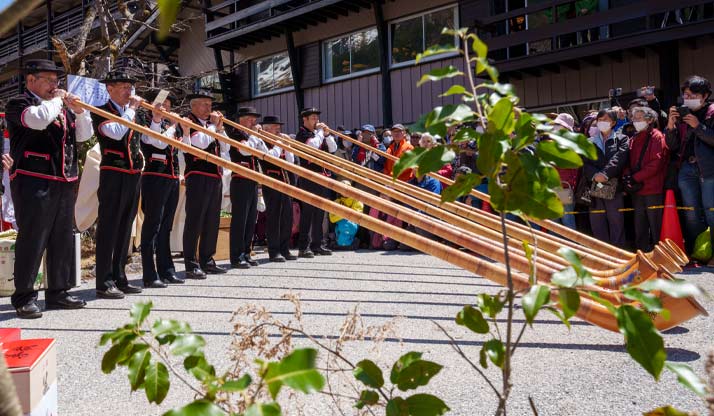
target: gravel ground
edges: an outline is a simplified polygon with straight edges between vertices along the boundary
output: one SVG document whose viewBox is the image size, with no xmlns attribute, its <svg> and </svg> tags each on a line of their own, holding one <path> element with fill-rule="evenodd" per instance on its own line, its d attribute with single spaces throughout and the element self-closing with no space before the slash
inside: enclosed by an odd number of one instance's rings
<svg viewBox="0 0 714 416">
<path fill-rule="evenodd" d="M 262 254 L 260 267 L 245 271 L 233 270 L 228 274 L 159 290 L 146 290 L 143 294 L 116 301 L 94 299 L 93 282 L 86 283 L 76 292 L 90 303 L 82 311 L 49 311 L 38 321 L 18 321 L 7 297 L 0 300 L 0 327 L 23 327 L 23 337 L 52 337 L 58 339 L 59 413 L 63 415 L 154 415 L 191 400 L 192 394 L 174 379 L 170 394 L 161 406 L 149 405 L 142 392 L 131 394 L 124 370 L 105 376 L 99 368 L 104 349 L 96 348 L 100 335 L 127 322 L 129 305 L 135 301 L 152 299 L 154 306 L 153 317 L 168 317 L 188 321 L 207 341 L 207 356 L 220 368 L 227 368 L 232 326 L 229 320 L 233 311 L 242 305 L 258 303 L 285 320 L 290 317 L 292 305 L 280 297 L 290 292 L 301 296 L 306 330 L 317 336 L 337 334 L 347 312 L 357 305 L 367 325 L 380 325 L 397 316 L 396 332 L 402 340 L 389 339 L 379 347 L 378 363 L 386 370 L 398 356 L 408 351 L 422 351 L 425 357 L 445 366 L 425 390 L 442 398 L 451 407 L 453 415 L 488 415 L 495 411 L 495 399 L 488 387 L 452 350 L 447 339 L 431 321 L 436 320 L 446 327 L 475 361 L 483 339 L 455 325 L 452 319 L 463 304 L 472 302 L 476 293 L 494 293 L 499 287 L 484 279 L 421 253 L 386 252 L 339 252 L 333 256 L 280 264 L 266 263 Z M 514 388 L 510 408 L 512 415 L 531 415 L 527 397 L 532 397 L 541 415 L 633 415 L 666 404 L 707 414 L 703 404 L 691 393 L 679 386 L 672 375 L 666 373 L 657 383 L 626 355 L 621 336 L 576 320 L 570 332 L 551 315 L 543 314 L 523 338 L 523 345 L 515 356 Z M 714 346 L 714 321 L 701 316 L 664 334 L 670 360 L 689 363 L 702 375 L 707 352 Z M 309 415 L 335 415 L 326 396 L 311 396 L 304 411 Z M 371 355 L 372 342 L 356 342 L 348 345 L 344 353 L 355 361 Z M 714 276 L 704 268 L 687 274 L 687 278 L 714 293 Z M 714 301 L 702 300 L 706 310 L 713 311 Z M 516 314 L 517 322 L 523 322 L 522 315 Z"/>
</svg>

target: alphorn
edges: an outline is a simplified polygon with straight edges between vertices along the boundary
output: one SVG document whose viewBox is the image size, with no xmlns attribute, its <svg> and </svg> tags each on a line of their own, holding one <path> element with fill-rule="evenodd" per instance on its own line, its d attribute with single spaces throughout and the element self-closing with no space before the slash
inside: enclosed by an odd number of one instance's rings
<svg viewBox="0 0 714 416">
<path fill-rule="evenodd" d="M 595 249 L 597 253 L 625 261 L 631 261 L 636 255 L 632 253 L 569 228 L 550 220 L 533 220 L 533 222 L 546 228 L 583 246 Z M 398 158 L 377 148 L 361 142 L 332 129 L 328 129 L 328 131 L 359 146 L 374 152 L 393 161 L 397 161 Z M 488 202 L 490 201 L 490 196 L 474 189 L 470 190 L 471 195 Z M 455 182 L 436 173 L 429 173 L 429 176 L 451 185 Z M 521 224 L 512 223 L 508 225 L 518 226 Z M 671 247 L 665 247 L 668 251 Z M 686 265 L 688 261 L 680 265 Z"/>
<path fill-rule="evenodd" d="M 124 125 L 138 132 L 162 141 L 190 154 L 240 174 L 242 176 L 299 200 L 340 216 L 376 232 L 389 236 L 394 239 L 440 259 L 474 273 L 503 286 L 508 286 L 507 271 L 504 267 L 480 259 L 456 249 L 433 241 L 365 214 L 358 212 L 329 200 L 323 199 L 303 190 L 249 169 L 174 139 L 168 138 L 152 130 L 77 100 L 77 105 L 104 118 Z M 671 328 L 698 315 L 708 313 L 692 298 L 681 298 L 666 302 L 671 312 L 668 321 L 659 313 L 654 319 L 655 326 L 662 331 Z M 597 326 L 616 332 L 618 328 L 616 319 L 603 305 L 587 297 L 583 297 L 576 316 Z M 529 288 L 529 278 L 521 273 L 511 273 L 514 290 L 524 291 Z M 200 126 L 190 123 L 194 129 L 201 130 L 215 138 L 220 136 Z M 553 300 L 557 300 L 557 291 L 553 290 L 551 296 Z M 268 156 L 267 159 L 272 163 L 279 160 Z"/>
</svg>

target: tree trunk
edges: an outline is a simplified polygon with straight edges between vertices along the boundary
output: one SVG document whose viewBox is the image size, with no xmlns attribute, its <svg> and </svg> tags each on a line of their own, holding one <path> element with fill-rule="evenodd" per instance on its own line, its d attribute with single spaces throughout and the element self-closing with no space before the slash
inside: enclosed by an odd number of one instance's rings
<svg viewBox="0 0 714 416">
<path fill-rule="evenodd" d="M 23 414 L 11 376 L 7 368 L 4 356 L 0 351 L 0 416 L 22 416 Z"/>
</svg>

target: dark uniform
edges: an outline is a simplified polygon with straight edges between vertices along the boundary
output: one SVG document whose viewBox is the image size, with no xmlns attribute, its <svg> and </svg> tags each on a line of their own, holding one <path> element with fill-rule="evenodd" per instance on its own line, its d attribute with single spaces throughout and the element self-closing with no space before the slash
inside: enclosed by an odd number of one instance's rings
<svg viewBox="0 0 714 416">
<path fill-rule="evenodd" d="M 144 165 L 144 159 L 140 149 L 140 135 L 128 128 L 119 141 L 104 134 L 102 127 L 111 121 L 92 113 L 93 123 L 100 147 L 101 157 L 99 187 L 97 193 L 99 203 L 96 236 L 96 288 L 100 297 L 113 298 L 122 298 L 121 294 L 117 294 L 113 286 L 125 293 L 140 293 L 140 289 L 129 285 L 125 271 L 131 237 L 132 226 L 137 214 L 139 197 L 141 172 Z M 122 117 L 121 109 L 111 100 L 98 108 Z"/>
<path fill-rule="evenodd" d="M 186 189 L 186 203 L 185 207 L 186 219 L 183 236 L 183 246 L 187 277 L 192 278 L 205 278 L 204 270 L 217 269 L 213 256 L 216 250 L 220 219 L 220 213 L 222 198 L 222 167 L 184 152 L 186 165 L 184 173 Z M 202 150 L 220 157 L 221 151 L 219 144 L 214 138 L 207 147 Z M 196 124 L 206 127 L 211 127 L 210 121 L 203 122 L 190 112 L 187 117 Z M 192 138 L 203 133 L 191 129 L 189 133 Z M 198 259 L 195 257 L 198 249 Z"/>
<path fill-rule="evenodd" d="M 242 268 L 259 265 L 250 257 L 251 245 L 255 229 L 257 217 L 258 186 L 256 182 L 242 176 L 238 173 L 233 173 L 230 186 L 231 210 L 230 247 L 230 260 L 232 266 Z M 231 147 L 229 152 L 231 161 L 251 170 L 260 171 L 259 162 L 255 157 L 241 154 L 237 148 Z M 249 138 L 248 134 L 240 130 L 236 130 L 235 139 L 246 144 Z"/>
<path fill-rule="evenodd" d="M 179 198 L 179 168 L 178 149 L 170 145 L 166 145 L 162 148 L 147 136 L 142 138 L 141 147 L 146 163 L 141 179 L 141 206 L 144 217 L 141 234 L 141 250 L 143 274 L 143 281 L 145 286 L 162 287 L 167 283 L 184 283 L 175 276 L 175 268 L 171 257 L 170 242 L 170 236 Z M 164 120 L 160 123 L 154 123 L 150 119 L 144 123 L 153 130 L 173 138 L 178 138 L 177 127 L 170 127 L 169 122 Z"/>
<path fill-rule="evenodd" d="M 15 247 L 14 277 L 15 291 L 10 299 L 20 318 L 37 318 L 42 315 L 36 303 L 38 293 L 33 288 L 44 250 L 47 250 L 48 288 L 46 294 L 46 307 L 51 308 L 82 308 L 86 302 L 68 295 L 66 291 L 71 288 L 74 274 L 74 241 L 73 236 L 75 189 L 78 173 L 76 142 L 88 139 L 92 134 L 90 121 L 86 112 L 77 117 L 65 108 L 59 98 L 43 101 L 31 92 L 27 91 L 20 96 L 11 99 L 6 106 L 7 125 L 10 138 L 10 152 L 14 162 L 10 170 L 10 188 L 15 206 L 18 231 Z M 32 74 L 39 72 L 61 72 L 52 61 L 34 60 L 27 62 L 26 72 Z M 33 107 L 46 106 L 48 117 L 43 123 L 39 114 L 33 115 Z"/>
</svg>

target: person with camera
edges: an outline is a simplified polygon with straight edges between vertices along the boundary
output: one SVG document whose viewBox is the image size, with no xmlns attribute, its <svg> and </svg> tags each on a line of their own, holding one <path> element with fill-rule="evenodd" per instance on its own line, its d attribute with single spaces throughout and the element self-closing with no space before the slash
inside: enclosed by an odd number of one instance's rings
<svg viewBox="0 0 714 416">
<path fill-rule="evenodd" d="M 622 188 L 619 179 L 624 168 L 628 164 L 629 138 L 615 131 L 618 115 L 615 109 L 599 111 L 596 118 L 597 134 L 589 140 L 596 145 L 597 156 L 596 160 L 584 159 L 583 168 L 583 177 L 591 182 L 590 191 L 591 202 L 589 217 L 594 237 L 619 247 L 625 247 L 624 216 L 622 210 L 624 203 Z"/>
<path fill-rule="evenodd" d="M 683 106 L 670 108 L 668 122 L 665 134 L 667 146 L 676 155 L 673 159 L 679 170 L 677 178 L 683 205 L 692 208 L 683 211 L 686 250 L 691 254 L 696 237 L 709 226 L 714 233 L 714 161 L 714 105 L 709 102 L 712 93 L 710 81 L 700 76 L 692 76 L 683 83 L 681 87 Z"/>
<path fill-rule="evenodd" d="M 655 126 L 659 114 L 649 107 L 635 107 L 630 110 L 634 128 L 637 132 L 630 141 L 629 162 L 622 179 L 624 190 L 631 195 L 634 211 L 635 245 L 638 250 L 651 251 L 659 240 L 663 211 L 657 207 L 663 205 L 663 192 L 667 166 L 669 158 L 664 136 Z"/>
</svg>

